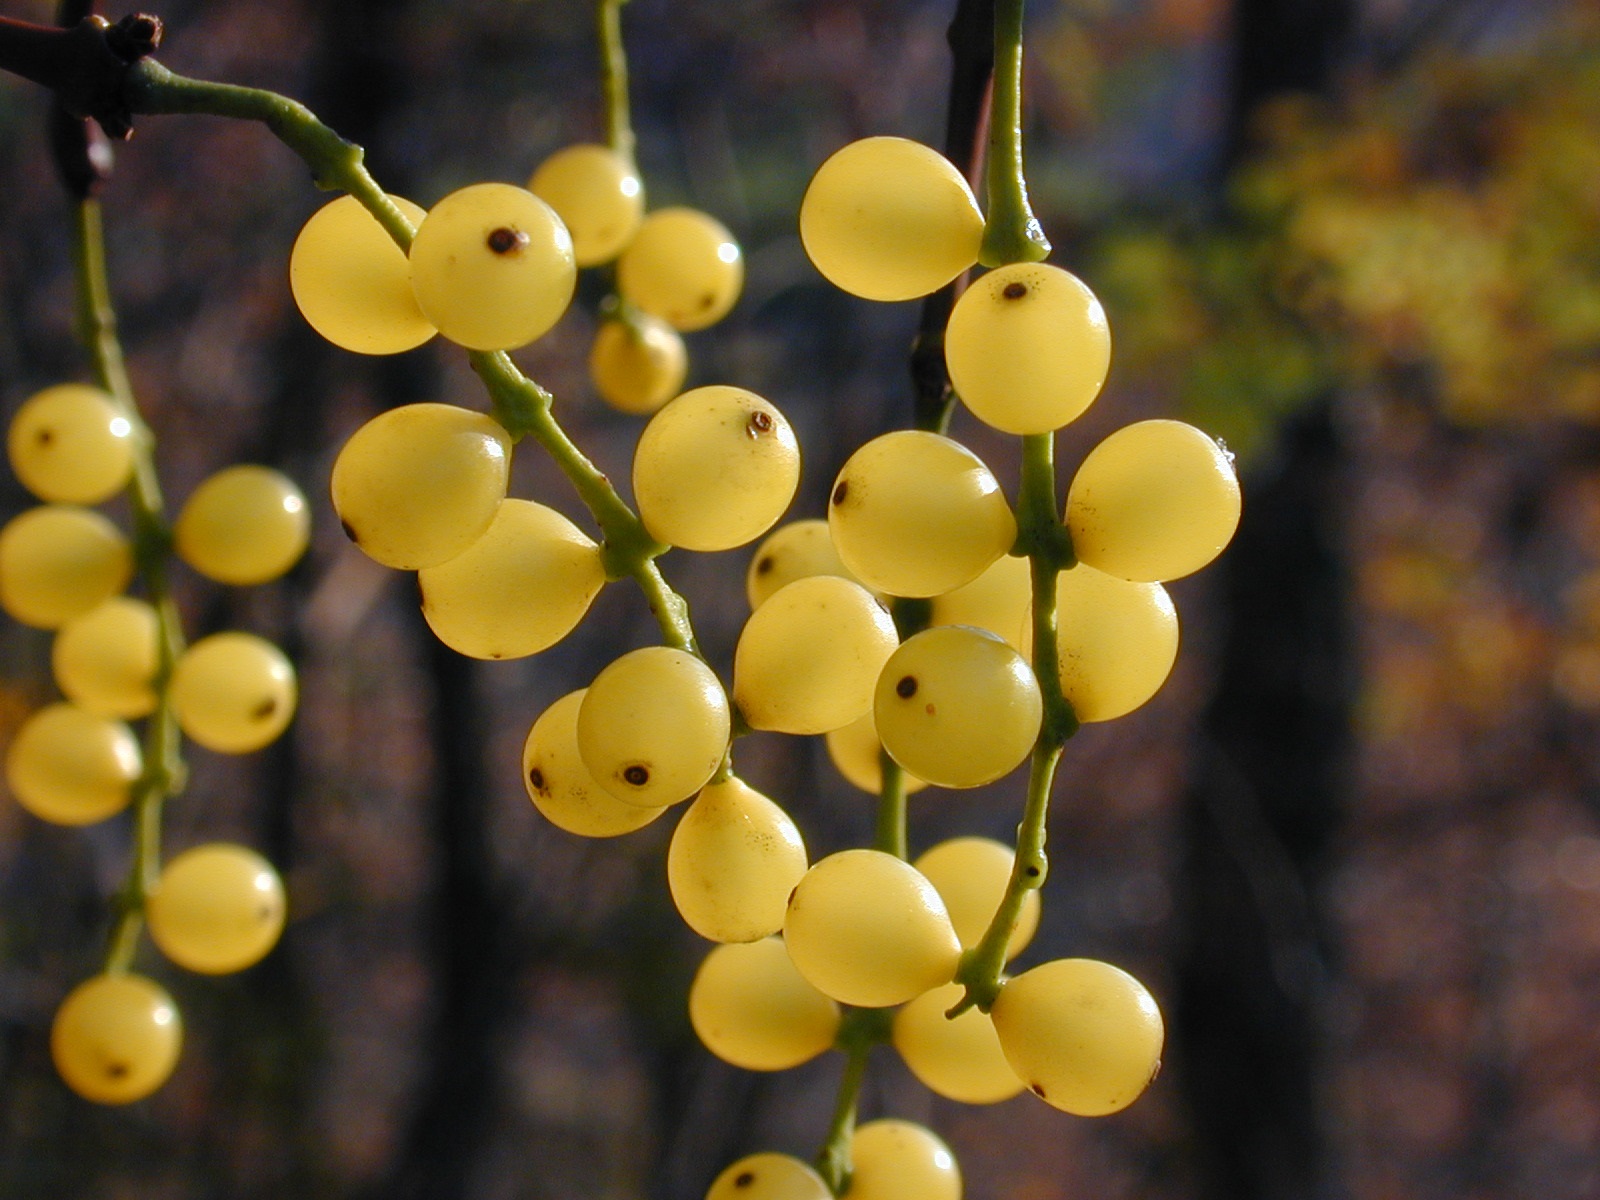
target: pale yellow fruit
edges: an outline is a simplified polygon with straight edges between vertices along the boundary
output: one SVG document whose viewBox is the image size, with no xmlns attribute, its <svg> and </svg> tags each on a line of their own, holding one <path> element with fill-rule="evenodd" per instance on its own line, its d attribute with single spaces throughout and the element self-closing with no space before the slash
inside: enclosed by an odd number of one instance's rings
<svg viewBox="0 0 1600 1200">
<path fill-rule="evenodd" d="M 167 1080 L 176 1064 L 182 1041 L 182 1026 L 177 1009 L 166 992 L 150 980 L 135 974 L 105 974 L 92 977 L 73 990 L 58 1009 L 51 1030 L 51 1054 L 60 1076 L 79 1096 L 97 1103 L 112 1105 L 131 1103 L 150 1095 Z"/>
<path fill-rule="evenodd" d="M 1022 1092 L 1024 1086 L 1007 1061 L 990 1017 L 973 1006 L 952 1019 L 945 1015 L 965 994 L 964 984 L 951 983 L 922 994 L 897 1011 L 892 1028 L 892 1041 L 909 1068 L 926 1087 L 943 1097 L 970 1104 L 994 1104 Z"/>
<path fill-rule="evenodd" d="M 749 942 L 773 933 L 782 928 L 788 896 L 809 865 L 803 840 L 792 820 L 781 807 L 736 777 L 705 787 L 681 817 L 670 845 L 667 863 L 668 882 L 675 906 L 691 928 L 707 939 L 720 942 Z"/>
<path fill-rule="evenodd" d="M 577 745 L 577 716 L 586 689 L 579 689 L 554 702 L 535 722 L 525 740 L 522 759 L 524 784 L 534 805 L 553 824 L 564 831 L 585 837 L 611 837 L 631 832 L 657 819 L 666 808 L 649 808 L 623 802 L 599 785 L 584 765 Z"/>
<path fill-rule="evenodd" d="M 772 938 L 715 947 L 701 964 L 689 993 L 689 1014 L 692 1025 L 704 1046 L 720 1059 L 748 1070 L 771 1071 L 791 1069 L 831 1048 L 841 1020 L 839 1006 L 807 983 L 793 966 L 780 939 Z"/>
<path fill-rule="evenodd" d="M 1180 637 L 1175 608 L 1161 584 L 1126 582 L 1081 563 L 1057 577 L 1057 634 L 1061 688 L 1079 720 L 1086 723 L 1113 719 L 1129 713 L 1149 700 L 1166 680 L 1175 661 Z"/>
</svg>

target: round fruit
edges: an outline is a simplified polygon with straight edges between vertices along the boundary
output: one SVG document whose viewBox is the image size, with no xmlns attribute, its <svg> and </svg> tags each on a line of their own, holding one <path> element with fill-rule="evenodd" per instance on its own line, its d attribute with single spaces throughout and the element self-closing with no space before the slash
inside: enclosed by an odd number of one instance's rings
<svg viewBox="0 0 1600 1200">
<path fill-rule="evenodd" d="M 891 1040 L 914 1075 L 931 1090 L 944 1097 L 970 1104 L 995 1104 L 1019 1093 L 1024 1086 L 1007 1061 L 990 1017 L 973 1006 L 951 1020 L 944 1014 L 965 995 L 964 984 L 951 983 L 922 994 L 895 1013 Z"/>
<path fill-rule="evenodd" d="M 822 733 L 849 724 L 871 708 L 873 689 L 882 666 L 896 647 L 897 636 L 891 617 L 881 604 L 860 585 L 836 576 L 820 575 L 797 580 L 776 592 L 749 617 L 736 645 L 734 665 L 734 699 L 751 728 L 798 734 Z"/>
<path fill-rule="evenodd" d="M 457 190 L 436 203 L 419 226 L 410 251 L 410 280 L 419 308 L 446 338 L 475 351 L 513 350 L 534 340 L 549 330 L 565 312 L 577 281 L 572 242 L 566 228 L 549 204 L 524 189 L 501 183 L 480 183 Z"/>
<path fill-rule="evenodd" d="M 994 475 L 971 450 L 940 434 L 905 429 L 881 436 L 858 448 L 842 469 L 831 492 L 828 521 L 835 547 L 848 569 L 867 586 L 895 596 L 928 597 L 947 592 L 974 580 L 1011 548 L 1016 538 L 1016 521 Z"/>
<path fill-rule="evenodd" d="M 283 473 L 263 466 L 238 464 L 213 474 L 189 497 L 174 525 L 175 547 L 180 557 L 201 574 L 220 583 L 243 586 L 258 585 L 280 577 L 298 561 L 308 545 L 310 529 L 309 508 L 299 488 Z"/>
<path fill-rule="evenodd" d="M 345 195 L 325 205 L 307 221 L 296 240 L 290 255 L 289 278 L 294 301 L 309 324 L 328 341 L 353 352 L 376 355 L 396 354 L 424 344 L 438 332 L 424 315 L 411 288 L 408 257 L 374 216 L 354 196 Z M 389 198 L 416 227 L 426 215 L 421 206 L 392 194 Z"/>
<path fill-rule="evenodd" d="M 606 581 L 599 547 L 559 512 L 531 501 L 507 499 L 500 505 L 487 531 L 460 554 L 418 572 L 423 615 L 439 639 L 460 653 L 480 659 L 510 659 L 534 654 L 556 644 L 575 628 Z"/>
<path fill-rule="evenodd" d="M 159 623 L 156 612 L 147 602 L 119 595 L 62 625 L 52 645 L 52 671 L 58 686 L 69 700 L 95 715 L 130 720 L 147 715 L 155 709 L 157 698 L 152 684 L 159 664 Z"/>
<path fill-rule="evenodd" d="M 746 594 L 753 611 L 779 589 L 802 578 L 820 575 L 831 575 L 854 580 L 834 549 L 826 520 L 804 519 L 782 525 L 763 541 L 752 560 L 746 574 Z"/>
<path fill-rule="evenodd" d="M 914 865 L 931 882 L 942 897 L 963 950 L 977 946 L 987 931 L 1008 888 L 1015 857 L 1013 848 L 988 838 L 959 837 L 936 844 L 916 859 Z M 1030 942 L 1039 924 L 1040 900 L 1037 888 L 1026 891 L 1017 922 L 1006 947 L 1006 959 L 1014 957 Z"/>
<path fill-rule="evenodd" d="M 1133 1102 L 1154 1078 L 1160 1066 L 1164 1035 L 1161 1014 L 1147 990 L 1131 975 L 1107 963 L 1083 958 L 1047 962 L 1005 982 L 990 1012 L 1008 1062 L 1032 1091 L 1056 1108 L 1084 1117 L 1115 1113 Z"/>
<path fill-rule="evenodd" d="M 6 782 L 18 804 L 38 818 L 62 825 L 85 825 L 108 818 L 127 806 L 142 769 L 142 754 L 132 731 L 120 722 L 99 717 L 70 704 L 57 702 L 36 711 L 19 727 L 7 750 L 5 764 Z"/>
<path fill-rule="evenodd" d="M 667 322 L 642 311 L 633 313 L 628 319 L 614 318 L 601 321 L 589 357 L 589 374 L 598 394 L 606 403 L 623 412 L 638 415 L 652 414 L 680 391 L 687 373 L 687 352 L 681 335 Z"/>
<path fill-rule="evenodd" d="M 883 751 L 876 729 L 873 712 L 869 710 L 850 724 L 826 732 L 826 745 L 831 760 L 843 776 L 856 787 L 873 795 L 880 795 L 883 785 L 881 755 Z M 919 791 L 927 786 L 926 782 L 902 770 L 906 795 Z"/>
<path fill-rule="evenodd" d="M 1032 670 L 1017 651 L 991 632 L 966 626 L 941 626 L 922 631 L 904 642 L 887 661 L 877 683 L 874 702 L 875 728 L 886 750 L 905 769 L 930 783 L 953 788 L 978 787 L 1008 774 L 1028 757 L 1041 726 L 1043 700 Z"/>
<path fill-rule="evenodd" d="M 787 1155 L 767 1152 L 747 1156 L 732 1164 L 719 1175 L 707 1192 L 705 1200 L 834 1200 L 832 1193 L 814 1169 L 802 1161 Z"/>
<path fill-rule="evenodd" d="M 512 443 L 500 425 L 486 415 L 450 405 L 424 402 L 383 412 L 356 431 L 337 456 L 331 476 L 332 501 L 348 536 L 371 558 L 393 568 L 411 570 L 437 565 L 460 553 L 486 531 L 506 493 Z"/>
<path fill-rule="evenodd" d="M 1118 577 L 1139 582 L 1168 581 L 1186 576 L 1211 562 L 1230 541 L 1238 525 L 1241 509 L 1240 489 L 1231 457 L 1215 440 L 1197 428 L 1178 421 L 1150 420 L 1123 427 L 1101 442 L 1083 461 L 1069 489 L 1065 517 L 1079 561 Z"/>
<path fill-rule="evenodd" d="M 831 1048 L 841 1020 L 839 1006 L 805 981 L 794 968 L 780 939 L 769 937 L 755 942 L 716 946 L 701 964 L 689 992 L 690 1021 L 703 1044 L 720 1059 L 747 1070 L 770 1071 L 791 1069 Z"/>
<path fill-rule="evenodd" d="M 903 1120 L 881 1119 L 858 1126 L 850 1142 L 853 1171 L 848 1188 L 839 1200 L 961 1200 L 963 1182 L 954 1157 L 945 1143 L 925 1127 Z"/>
<path fill-rule="evenodd" d="M 126 485 L 133 470 L 134 452 L 133 425 L 113 397 L 101 389 L 81 384 L 62 384 L 46 388 L 27 399 L 12 418 L 7 439 L 8 456 L 17 479 L 33 494 L 46 502 L 91 505 L 107 500 Z"/>
<path fill-rule="evenodd" d="M 151 981 L 135 974 L 105 974 L 91 977 L 72 991 L 58 1009 L 51 1031 L 51 1054 L 61 1078 L 81 1097 L 100 1104 L 125 1104 L 144 1098 L 163 1085 L 175 1067 L 182 1041 L 182 1026 L 177 1010 L 167 992 Z"/>
<path fill-rule="evenodd" d="M 277 943 L 286 917 L 283 885 L 274 867 L 258 854 L 240 845 L 217 843 L 196 847 L 181 854 L 165 865 L 156 888 L 147 901 L 146 914 L 152 939 L 170 961 L 191 971 L 209 974 L 237 972 L 258 962 Z"/>
<path fill-rule="evenodd" d="M 907 862 L 878 850 L 856 849 L 839 852 L 821 860 L 801 879 L 790 899 L 784 927 L 785 944 L 799 972 L 816 988 L 842 1003 L 879 1008 L 901 1003 L 952 979 L 961 950 L 937 890 Z"/>
<path fill-rule="evenodd" d="M 556 151 L 536 169 L 527 187 L 554 210 L 570 234 L 574 259 L 578 267 L 596 266 L 614 259 L 633 237 L 643 217 L 645 195 L 637 171 L 623 157 L 604 145 L 575 144 Z"/>
<path fill-rule="evenodd" d="M 721 551 L 745 544 L 768 530 L 791 504 L 800 476 L 799 446 L 789 423 L 773 405 L 751 392 L 731 386 L 707 386 L 681 394 L 654 415 L 640 436 L 633 463 L 633 488 L 641 520 L 655 539 L 691 550 Z"/>
<path fill-rule="evenodd" d="M 744 267 L 740 248 L 727 229 L 704 212 L 676 206 L 649 213 L 617 263 L 618 290 L 626 300 L 684 332 L 707 328 L 726 315 L 738 298 L 743 285 Z"/>
<path fill-rule="evenodd" d="M 966 625 L 988 630 L 998 635 L 1025 657 L 1031 653 L 1032 586 L 1030 559 L 1007 554 L 1000 557 L 972 582 L 932 598 L 929 625 Z"/>
<path fill-rule="evenodd" d="M 577 735 L 582 760 L 597 782 L 619 800 L 649 808 L 663 807 L 691 797 L 709 781 L 726 754 L 731 732 L 731 716 L 725 692 L 708 665 L 690 653 L 666 646 L 653 646 L 626 653 L 602 670 L 587 690 L 578 712 Z"/>
<path fill-rule="evenodd" d="M 566 832 L 589 837 L 609 837 L 631 832 L 655 820 L 666 808 L 647 808 L 621 801 L 600 786 L 583 763 L 577 741 L 578 712 L 587 688 L 566 695 L 549 707 L 534 724 L 525 740 L 522 760 L 524 784 L 533 803 L 548 820 Z"/>
<path fill-rule="evenodd" d="M 849 144 L 830 157 L 811 180 L 800 209 L 800 235 L 806 251 L 818 270 L 831 282 L 847 292 L 872 300 L 897 301 L 928 295 L 977 262 L 985 223 L 967 181 L 947 159 L 925 145 L 897 137 L 871 137 Z"/>
<path fill-rule="evenodd" d="M 970 411 L 989 426 L 1014 434 L 1042 434 L 1058 429 L 1078 417 L 1099 394 L 1110 364 L 1110 337 L 1103 308 L 1087 287 L 1072 274 L 1044 263 L 1020 263 L 997 268 L 974 282 L 955 303 L 945 334 L 945 355 L 953 388 Z"/>
<path fill-rule="evenodd" d="M 295 671 L 284 653 L 271 643 L 252 634 L 233 631 L 211 635 L 192 644 L 174 666 L 170 695 L 175 717 L 183 732 L 201 745 L 218 752 L 239 754 L 255 751 L 275 740 L 286 728 L 295 711 L 297 697 Z"/>
<path fill-rule="evenodd" d="M 133 575 L 133 558 L 127 539 L 106 517 L 89 509 L 65 505 L 45 505 L 24 511 L 0 529 L 0 607 L 22 624 L 52 630 L 122 592 Z"/>
<path fill-rule="evenodd" d="M 1175 608 L 1161 584 L 1126 582 L 1081 563 L 1057 577 L 1057 635 L 1061 688 L 1079 720 L 1085 723 L 1115 719 L 1141 706 L 1160 689 L 1175 662 L 1180 635 Z"/>
<path fill-rule="evenodd" d="M 684 813 L 671 840 L 667 863 L 668 882 L 674 903 L 687 924 L 702 936 L 717 942 L 750 942 L 776 932 L 783 924 L 788 896 L 807 870 L 807 855 L 801 835 L 788 814 L 778 805 L 737 778 L 706 786 Z"/>
</svg>

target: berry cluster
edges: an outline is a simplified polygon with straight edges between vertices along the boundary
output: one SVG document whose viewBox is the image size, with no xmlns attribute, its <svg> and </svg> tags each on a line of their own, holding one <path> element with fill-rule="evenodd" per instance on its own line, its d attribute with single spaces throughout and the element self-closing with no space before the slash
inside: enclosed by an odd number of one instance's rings
<svg viewBox="0 0 1600 1200">
<path fill-rule="evenodd" d="M 285 573 L 306 549 L 309 529 L 305 498 L 288 478 L 266 467 L 234 466 L 209 477 L 189 496 L 172 528 L 147 529 L 140 549 L 96 506 L 129 488 L 147 464 L 148 439 L 136 415 L 109 391 L 68 383 L 44 389 L 23 404 L 9 426 L 7 448 L 14 474 L 42 502 L 0 529 L 0 607 L 23 624 L 55 631 L 51 663 L 63 700 L 39 709 L 19 728 L 5 755 L 5 781 L 19 805 L 46 822 L 86 826 L 120 813 L 142 792 L 164 792 L 163 764 L 149 763 L 129 721 L 144 719 L 152 731 L 170 721 L 188 738 L 214 751 L 241 755 L 266 746 L 286 729 L 296 705 L 295 672 L 283 652 L 261 637 L 238 631 L 216 633 L 185 647 L 163 584 L 168 547 L 201 576 L 229 585 L 263 584 Z M 270 864 L 244 846 L 219 843 L 194 847 L 167 863 L 139 905 L 156 946 L 177 966 L 208 974 L 235 972 L 257 961 L 275 944 L 285 919 L 283 886 Z M 119 964 L 79 985 L 59 1008 L 52 1035 L 52 1052 L 62 1077 L 82 1096 L 105 1103 L 127 1103 L 149 1094 L 169 1076 L 179 1053 L 182 1023 L 164 989 Z M 123 594 L 135 577 L 135 558 L 146 559 L 147 600 Z"/>
</svg>

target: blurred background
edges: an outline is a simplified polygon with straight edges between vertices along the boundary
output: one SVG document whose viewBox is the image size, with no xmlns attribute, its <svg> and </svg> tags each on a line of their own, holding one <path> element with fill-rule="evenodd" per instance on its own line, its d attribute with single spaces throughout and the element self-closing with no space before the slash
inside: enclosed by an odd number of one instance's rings
<svg viewBox="0 0 1600 1200">
<path fill-rule="evenodd" d="M 1166 1069 L 1133 1109 L 1096 1122 L 1067 1117 L 1026 1096 L 986 1109 L 936 1100 L 885 1049 L 875 1053 L 862 1113 L 927 1121 L 953 1146 L 973 1200 L 1511 1200 L 1600 1196 L 1600 6 L 1589 0 L 1033 0 L 1027 62 L 1029 176 L 1055 255 L 1105 299 L 1116 349 L 1107 393 L 1059 442 L 1063 474 L 1108 430 L 1146 415 L 1181 415 L 1228 439 L 1245 476 L 1246 522 L 1223 561 L 1174 587 L 1185 637 L 1175 677 L 1148 707 L 1072 741 L 1056 789 L 1043 929 L 1022 964 L 1077 954 L 1114 960 L 1151 986 L 1169 1019 Z M 623 839 L 583 842 L 544 823 L 517 778 L 521 738 L 544 707 L 656 632 L 635 591 L 614 586 L 564 645 L 521 663 L 473 664 L 436 645 L 418 617 L 414 579 L 370 564 L 340 536 L 324 496 L 341 440 L 380 408 L 426 399 L 484 406 L 463 355 L 446 345 L 369 361 L 322 344 L 291 307 L 284 264 L 297 228 L 321 202 L 301 164 L 258 128 L 200 117 L 144 119 L 104 194 L 114 287 L 135 386 L 155 430 L 170 504 L 229 462 L 273 462 L 297 477 L 317 507 L 313 551 L 284 584 L 238 592 L 179 576 L 190 635 L 243 627 L 279 640 L 301 664 L 301 715 L 285 741 L 242 760 L 192 750 L 193 784 L 168 810 L 169 849 L 234 838 L 267 852 L 288 880 L 292 920 L 279 950 L 240 977 L 190 977 L 140 952 L 183 1009 L 188 1041 L 176 1076 L 156 1097 L 120 1111 L 80 1103 L 53 1076 L 46 1033 L 60 996 L 97 966 L 129 843 L 126 825 L 53 829 L 0 804 L 0 1198 L 695 1199 L 728 1161 L 757 1148 L 812 1155 L 833 1102 L 838 1056 L 769 1078 L 715 1062 L 689 1030 L 684 991 L 706 947 L 671 910 L 662 866 L 673 815 Z M 632 0 L 625 13 L 641 164 L 653 204 L 695 203 L 724 219 L 748 251 L 748 292 L 727 323 L 691 338 L 691 383 L 734 382 L 769 396 L 795 423 L 807 460 L 796 516 L 817 515 L 839 463 L 863 439 L 910 422 L 914 305 L 874 305 L 831 290 L 803 258 L 794 218 L 809 173 L 843 142 L 873 133 L 942 141 L 951 0 Z M 270 87 L 301 98 L 368 152 L 379 181 L 422 204 L 480 178 L 521 182 L 552 149 L 603 136 L 588 0 L 170 0 L 162 61 L 184 74 Z M 88 371 L 73 335 L 67 207 L 48 163 L 43 94 L 0 79 L 0 404 Z M 739 745 L 740 771 L 793 812 L 814 856 L 871 839 L 872 807 L 807 740 L 760 736 Z M 638 422 L 599 407 L 584 375 L 597 284 L 553 333 L 518 357 L 601 468 L 624 481 Z M 723 672 L 744 615 L 744 552 L 663 559 Z M 1023 793 L 1017 777 L 983 790 L 912 798 L 912 850 L 961 832 L 1010 838 Z M 0 726 L 50 699 L 47 635 L 0 627 Z M 515 492 L 579 512 L 571 490 L 531 447 L 517 458 Z M 1014 481 L 1015 449 L 959 414 L 953 430 Z M 49 21 L 50 4 L 10 0 L 5 15 Z M 4 516 L 29 503 L 11 479 L 0 482 Z"/>
</svg>

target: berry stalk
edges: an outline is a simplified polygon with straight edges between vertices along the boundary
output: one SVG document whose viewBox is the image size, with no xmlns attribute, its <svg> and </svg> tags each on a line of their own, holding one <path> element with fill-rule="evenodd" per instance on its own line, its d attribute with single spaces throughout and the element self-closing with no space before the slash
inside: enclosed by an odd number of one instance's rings
<svg viewBox="0 0 1600 1200">
<path fill-rule="evenodd" d="M 1023 165 L 1021 126 L 1021 80 L 1025 0 L 996 0 L 994 34 L 995 44 L 994 75 L 987 172 L 987 219 L 980 262 L 992 267 L 1010 263 L 1043 261 L 1052 248 L 1029 204 Z"/>
<path fill-rule="evenodd" d="M 598 0 L 597 11 L 603 93 L 608 146 L 628 163 L 630 167 L 635 167 L 635 137 L 631 124 L 627 59 L 622 39 L 620 10 L 627 0 Z"/>
<path fill-rule="evenodd" d="M 134 841 L 129 873 L 117 900 L 118 916 L 109 943 L 104 970 L 112 974 L 128 971 L 136 952 L 146 903 L 161 870 L 161 817 L 166 799 L 182 792 L 188 771 L 181 754 L 181 739 L 171 703 L 169 684 L 174 664 L 186 643 L 168 581 L 167 560 L 173 542 L 154 462 L 154 437 L 140 415 L 123 360 L 107 275 L 101 210 L 96 199 L 80 201 L 74 227 L 79 335 L 90 354 L 99 385 L 115 398 L 134 428 L 134 467 L 127 493 L 133 516 L 135 565 L 157 617 L 158 660 L 152 686 L 158 701 L 145 727 L 143 770 L 133 792 Z"/>
</svg>

